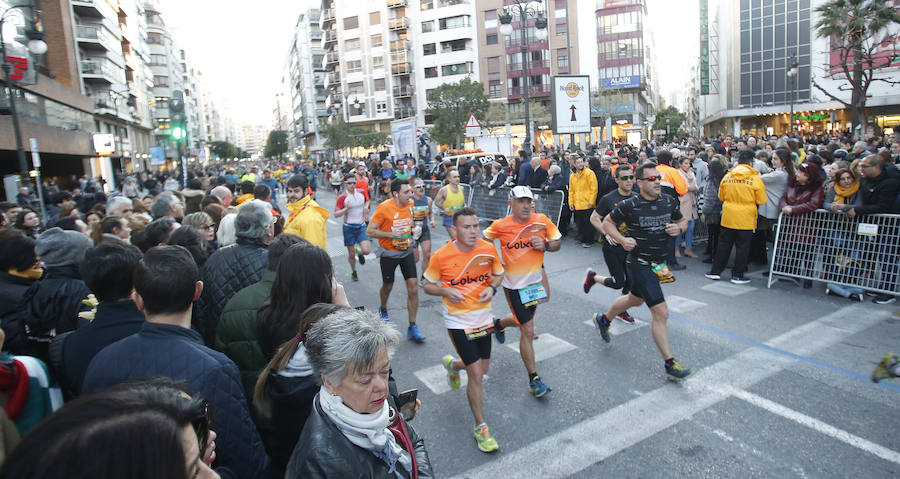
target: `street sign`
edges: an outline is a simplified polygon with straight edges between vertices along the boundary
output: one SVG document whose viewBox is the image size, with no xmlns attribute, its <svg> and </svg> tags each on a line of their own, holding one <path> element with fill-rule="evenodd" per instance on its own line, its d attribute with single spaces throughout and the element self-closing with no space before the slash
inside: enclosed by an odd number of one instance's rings
<svg viewBox="0 0 900 479">
<path fill-rule="evenodd" d="M 561 75 L 553 77 L 552 111 L 553 115 L 553 131 L 557 134 L 589 133 L 591 129 L 590 81 L 588 75 Z"/>
<path fill-rule="evenodd" d="M 29 140 L 32 156 L 32 160 L 33 166 L 37 169 L 41 167 L 41 162 L 39 152 L 38 144 L 36 138 L 30 138 Z"/>
<path fill-rule="evenodd" d="M 656 129 L 658 130 L 654 130 L 651 132 L 655 135 L 664 135 L 666 134 L 666 130 L 664 129 Z"/>
<path fill-rule="evenodd" d="M 465 126 L 465 135 L 468 137 L 478 137 L 482 136 L 482 128 L 480 123 L 474 114 L 470 114 Z"/>
</svg>

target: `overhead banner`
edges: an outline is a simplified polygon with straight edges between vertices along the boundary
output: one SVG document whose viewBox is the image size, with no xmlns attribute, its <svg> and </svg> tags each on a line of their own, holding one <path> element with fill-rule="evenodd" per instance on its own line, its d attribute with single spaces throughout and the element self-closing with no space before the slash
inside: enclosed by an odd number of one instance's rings
<svg viewBox="0 0 900 479">
<path fill-rule="evenodd" d="M 553 77 L 553 88 L 552 103 L 553 121 L 552 130 L 557 134 L 589 133 L 591 129 L 590 83 L 588 75 L 562 75 Z"/>
<path fill-rule="evenodd" d="M 635 76 L 626 76 L 607 78 L 602 78 L 602 88 L 605 90 L 617 89 L 640 88 L 641 76 L 637 75 Z"/>
<path fill-rule="evenodd" d="M 700 92 L 701 96 L 710 94 L 710 69 L 709 46 L 709 32 L 708 9 L 708 0 L 700 0 Z"/>
<path fill-rule="evenodd" d="M 150 165 L 154 166 L 163 165 L 166 163 L 165 156 L 164 147 L 160 146 L 154 146 L 149 148 L 150 156 Z"/>
<path fill-rule="evenodd" d="M 417 155 L 418 151 L 416 144 L 416 118 L 413 117 L 401 120 L 396 120 L 391 122 L 391 134 L 393 146 L 393 153 L 398 156 L 405 154 Z"/>
</svg>

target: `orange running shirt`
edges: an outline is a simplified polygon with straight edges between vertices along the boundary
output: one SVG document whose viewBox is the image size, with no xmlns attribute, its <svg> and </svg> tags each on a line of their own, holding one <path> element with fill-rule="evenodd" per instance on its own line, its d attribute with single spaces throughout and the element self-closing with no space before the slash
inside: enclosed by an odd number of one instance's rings
<svg viewBox="0 0 900 479">
<path fill-rule="evenodd" d="M 536 250 L 531 247 L 530 240 L 532 236 L 538 236 L 544 241 L 561 239 L 561 234 L 556 226 L 546 215 L 538 213 L 532 213 L 530 220 L 524 224 L 516 222 L 512 215 L 494 221 L 483 233 L 485 237 L 491 240 L 499 239 L 501 255 L 506 273 L 502 285 L 507 288 L 517 290 L 542 280 L 541 269 L 543 265 L 544 252 Z"/>
<path fill-rule="evenodd" d="M 376 224 L 380 230 L 386 232 L 397 231 L 403 234 L 400 238 L 379 238 L 378 242 L 381 247 L 388 251 L 397 252 L 403 252 L 408 250 L 412 245 L 412 233 L 413 221 L 412 210 L 413 202 L 403 206 L 397 206 L 395 199 L 389 199 L 380 203 L 377 207 L 370 221 Z"/>
<path fill-rule="evenodd" d="M 461 329 L 478 328 L 489 324 L 494 320 L 491 309 L 492 301 L 478 302 L 479 295 L 491 285 L 492 275 L 501 275 L 504 271 L 494 245 L 479 238 L 478 243 L 474 250 L 462 253 L 456 246 L 456 240 L 447 243 L 432 255 L 429 266 L 423 275 L 427 281 L 459 290 L 465 296 L 465 300 L 454 304 L 447 297 L 442 298 L 442 311 L 447 329 Z"/>
</svg>

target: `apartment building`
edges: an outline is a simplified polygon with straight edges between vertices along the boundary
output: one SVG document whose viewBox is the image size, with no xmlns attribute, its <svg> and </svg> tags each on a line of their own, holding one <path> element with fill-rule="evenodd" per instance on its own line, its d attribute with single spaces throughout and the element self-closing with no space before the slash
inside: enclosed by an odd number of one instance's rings
<svg viewBox="0 0 900 479">
<path fill-rule="evenodd" d="M 284 76 L 290 93 L 287 103 L 290 107 L 288 111 L 290 120 L 288 125 L 289 147 L 296 153 L 312 153 L 323 150 L 323 141 L 319 134 L 321 122 L 328 118 L 328 93 L 325 88 L 326 80 L 326 51 L 322 48 L 321 9 L 310 9 L 299 15 L 295 28 L 291 46 L 286 64 L 286 72 Z M 286 113 L 279 110 L 278 115 Z"/>
</svg>

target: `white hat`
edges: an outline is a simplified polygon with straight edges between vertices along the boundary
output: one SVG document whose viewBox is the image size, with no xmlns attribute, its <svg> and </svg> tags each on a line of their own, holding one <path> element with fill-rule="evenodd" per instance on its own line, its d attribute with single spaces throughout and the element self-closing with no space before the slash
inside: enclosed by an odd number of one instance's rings
<svg viewBox="0 0 900 479">
<path fill-rule="evenodd" d="M 520 185 L 521 186 L 515 186 L 510 192 L 510 197 L 514 199 L 524 198 L 528 198 L 534 200 L 534 197 L 532 192 L 528 187 Z"/>
</svg>

